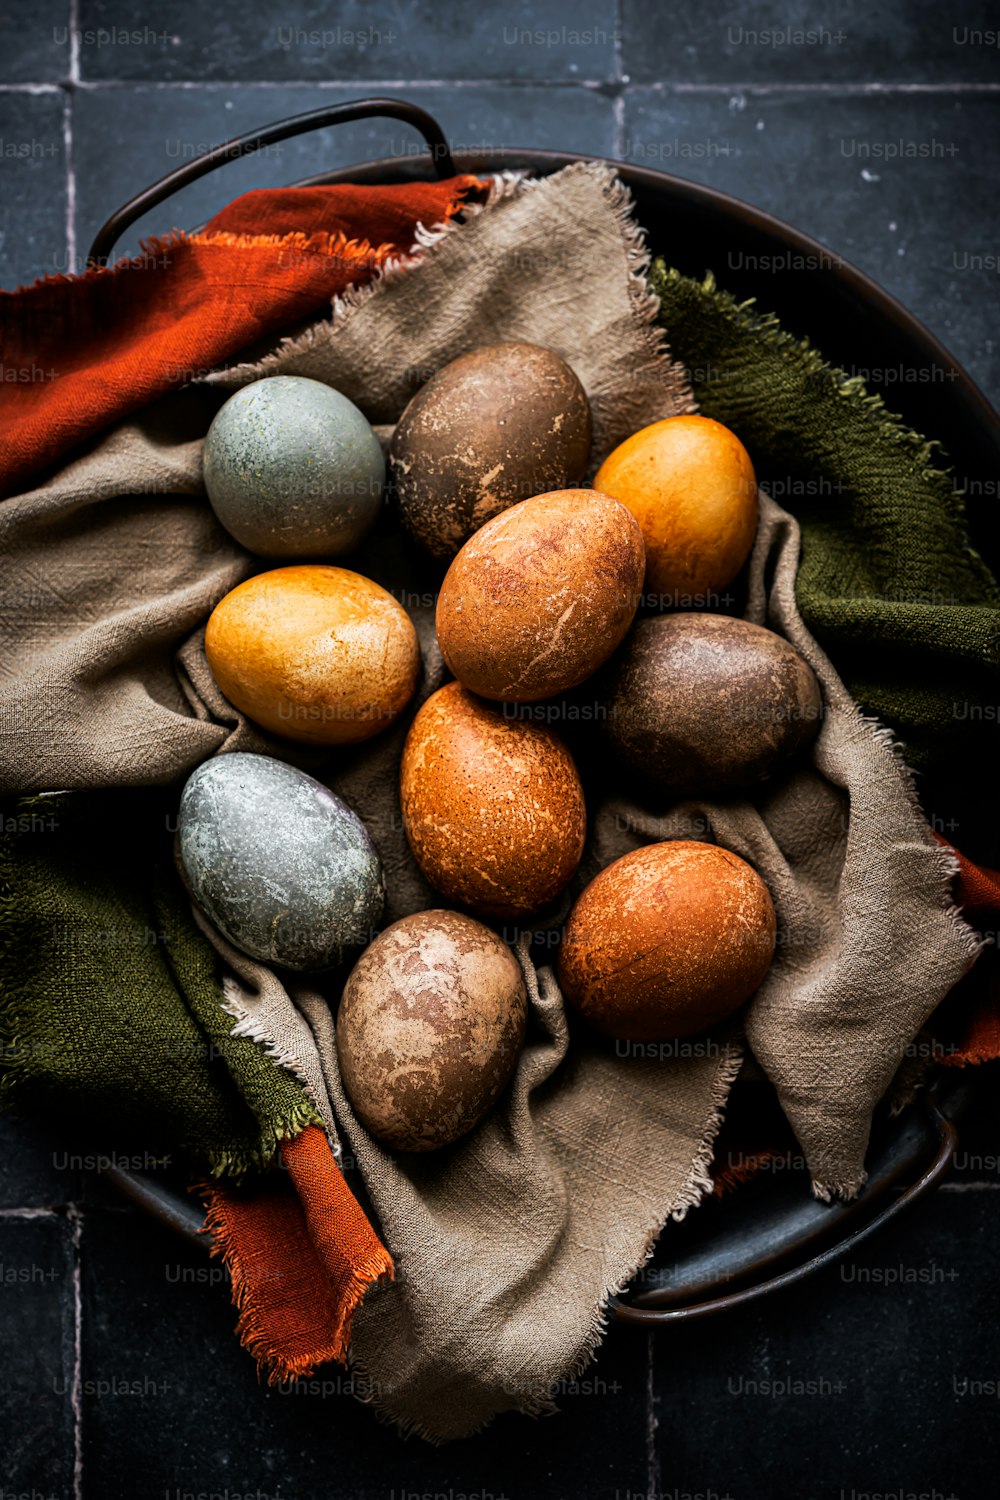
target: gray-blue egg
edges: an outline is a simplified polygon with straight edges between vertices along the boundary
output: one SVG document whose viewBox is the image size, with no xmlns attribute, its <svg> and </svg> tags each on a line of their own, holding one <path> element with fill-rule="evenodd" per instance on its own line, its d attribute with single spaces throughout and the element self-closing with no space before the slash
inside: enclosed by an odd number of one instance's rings
<svg viewBox="0 0 1000 1500">
<path fill-rule="evenodd" d="M 361 411 L 348 398 L 322 382 L 298 376 L 280 376 L 257 380 L 234 393 L 214 417 L 203 446 L 203 477 L 211 504 L 222 525 L 247 549 L 264 557 L 332 557 L 347 552 L 359 544 L 380 511 L 385 478 L 385 461 L 378 439 Z"/>
<path fill-rule="evenodd" d="M 380 859 L 361 819 L 339 798 L 311 776 L 268 756 L 234 752 L 205 762 L 191 774 L 182 792 L 178 823 L 179 853 L 190 892 L 209 920 L 232 945 L 255 959 L 302 972 L 330 968 L 372 940 L 384 906 L 384 882 Z"/>
</svg>

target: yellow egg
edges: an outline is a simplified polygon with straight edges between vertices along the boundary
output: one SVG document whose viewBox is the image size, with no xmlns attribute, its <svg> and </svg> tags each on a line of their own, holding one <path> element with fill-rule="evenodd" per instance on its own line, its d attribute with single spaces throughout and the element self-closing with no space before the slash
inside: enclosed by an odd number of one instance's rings
<svg viewBox="0 0 1000 1500">
<path fill-rule="evenodd" d="M 210 668 L 224 695 L 240 710 L 268 731 L 299 741 L 322 745 L 360 743 L 387 728 L 414 696 L 422 663 L 414 626 L 402 606 L 381 586 L 354 571 L 324 565 L 301 565 L 275 569 L 244 581 L 217 605 L 207 624 L 205 647 Z"/>
<path fill-rule="evenodd" d="M 618 499 L 634 514 L 642 533 L 646 553 L 645 600 L 665 608 L 713 607 L 719 603 L 712 596 L 732 581 L 748 557 L 756 532 L 758 505 L 755 473 L 748 453 L 736 435 L 720 423 L 695 414 L 664 419 L 633 434 L 609 455 L 594 478 L 594 489 Z"/>
</svg>

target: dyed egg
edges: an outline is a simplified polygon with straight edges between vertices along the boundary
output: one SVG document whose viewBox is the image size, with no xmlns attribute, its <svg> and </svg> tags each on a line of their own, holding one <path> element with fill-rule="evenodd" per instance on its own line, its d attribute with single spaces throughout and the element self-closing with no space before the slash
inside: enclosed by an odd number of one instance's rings
<svg viewBox="0 0 1000 1500">
<path fill-rule="evenodd" d="M 491 699 L 530 702 L 557 694 L 578 685 L 608 658 L 625 636 L 640 601 L 644 564 L 643 541 L 635 519 L 621 502 L 588 490 L 572 489 L 538 495 L 509 509 L 485 524 L 463 547 L 448 569 L 440 591 L 436 619 L 439 646 L 450 670 L 468 689 Z"/>
<path fill-rule="evenodd" d="M 427 880 L 448 898 L 492 918 L 522 918 L 542 909 L 563 890 L 582 857 L 586 825 L 584 796 L 575 764 L 561 740 L 547 728 L 506 717 L 453 682 L 436 691 L 419 710 L 409 731 L 402 759 L 400 789 L 404 828 L 414 855 Z"/>
<path fill-rule="evenodd" d="M 358 960 L 345 986 L 336 1023 L 336 1047 L 342 1080 L 354 1112 L 370 1132 L 391 1149 L 426 1152 L 449 1144 L 470 1131 L 487 1113 L 508 1083 L 524 1040 L 528 1001 L 521 970 L 511 950 L 492 931 L 466 915 L 433 909 L 403 918 L 377 937 Z"/>
<path fill-rule="evenodd" d="M 822 716 L 822 694 L 812 669 L 784 638 L 760 626 L 733 617 L 696 613 L 661 616 L 641 622 L 609 670 L 610 688 L 606 702 L 605 729 L 626 765 L 654 786 L 677 795 L 724 794 L 750 790 L 779 771 L 816 736 Z"/>
<path fill-rule="evenodd" d="M 236 540 L 252 552 L 268 557 L 331 557 L 357 547 L 380 510 L 386 467 L 379 441 L 361 411 L 347 398 L 323 382 L 296 376 L 279 376 L 258 380 L 236 391 L 217 413 L 206 436 L 203 453 L 204 484 L 218 520 Z"/>
<path fill-rule="evenodd" d="M 403 521 L 411 533 L 435 556 L 449 559 L 482 524 L 513 504 L 544 491 L 579 484 L 586 470 L 591 440 L 591 414 L 585 391 L 569 365 L 551 350 L 531 343 L 508 342 L 478 348 L 456 359 L 435 374 L 413 397 L 399 421 L 389 451 L 389 471 Z"/>
<path fill-rule="evenodd" d="M 618 498 L 630 509 L 641 527 L 646 553 L 645 592 L 665 608 L 686 608 L 713 603 L 712 593 L 725 588 L 736 576 L 750 553 L 756 531 L 758 507 L 755 473 L 748 453 L 734 433 L 716 421 L 695 414 L 667 418 L 644 428 L 617 447 L 599 468 L 593 487 Z"/>
<path fill-rule="evenodd" d="M 402 606 L 383 587 L 354 572 L 330 566 L 302 565 L 277 569 L 246 580 L 223 598 L 207 621 L 205 646 L 208 663 L 223 694 L 241 711 L 269 731 L 302 742 L 339 746 L 363 741 L 387 728 L 412 698 L 420 676 L 421 660 L 415 628 Z"/>
<path fill-rule="evenodd" d="M 383 911 L 384 889 L 380 860 L 362 821 L 346 804 L 315 779 L 271 757 L 234 752 L 206 761 L 193 772 L 182 791 L 178 821 L 178 849 L 190 892 L 209 920 L 232 945 L 257 960 L 301 971 L 324 969 L 339 963 L 347 952 L 368 943 Z"/>
<path fill-rule="evenodd" d="M 558 959 L 558 978 L 565 998 L 596 1030 L 617 1038 L 653 1042 L 683 1037 L 716 1024 L 741 1006 L 761 984 L 772 961 L 776 937 L 775 915 L 769 891 L 752 867 L 733 853 L 713 845 L 678 840 L 641 847 L 610 864 L 584 889 L 570 913 Z"/>
</svg>

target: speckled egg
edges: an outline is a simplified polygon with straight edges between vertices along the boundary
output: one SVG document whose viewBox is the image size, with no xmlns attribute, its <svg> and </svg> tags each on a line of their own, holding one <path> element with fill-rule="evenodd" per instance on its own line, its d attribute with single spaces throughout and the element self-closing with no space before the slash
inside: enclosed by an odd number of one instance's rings
<svg viewBox="0 0 1000 1500">
<path fill-rule="evenodd" d="M 775 914 L 768 889 L 751 865 L 726 849 L 695 841 L 672 841 L 641 847 L 610 864 L 584 889 L 569 915 L 556 969 L 564 997 L 597 1031 L 618 1038 L 649 1042 L 666 1041 L 698 1032 L 724 1019 L 746 1001 L 762 983 L 772 960 L 776 937 Z"/>
<path fill-rule="evenodd" d="M 310 776 L 271 757 L 234 752 L 205 762 L 191 774 L 182 793 L 178 822 L 178 849 L 191 895 L 217 929 L 235 947 L 255 959 L 300 971 L 320 970 L 338 964 L 346 954 L 368 942 L 383 912 L 384 888 L 380 859 L 362 822 L 347 804 Z"/>
<path fill-rule="evenodd" d="M 400 785 L 403 823 L 413 854 L 429 882 L 451 900 L 487 917 L 519 919 L 541 910 L 563 890 L 582 857 L 586 826 L 584 796 L 574 761 L 562 741 L 548 728 L 508 717 L 453 682 L 436 691 L 417 713 L 404 746 Z"/>
<path fill-rule="evenodd" d="M 822 694 L 812 669 L 786 639 L 760 626 L 729 616 L 680 613 L 641 621 L 610 668 L 604 727 L 626 765 L 654 786 L 677 795 L 726 794 L 750 790 L 779 771 L 816 736 L 822 717 Z"/>
<path fill-rule="evenodd" d="M 405 610 L 387 590 L 359 573 L 331 566 L 298 565 L 265 572 L 243 582 L 222 599 L 211 615 L 206 628 L 205 649 L 209 665 L 222 692 L 239 709 L 268 730 L 291 739 L 321 745 L 355 744 L 386 729 L 413 697 L 422 667 L 415 628 Z"/>
<path fill-rule="evenodd" d="M 296 376 L 276 376 L 256 381 L 235 392 L 218 412 L 206 436 L 203 453 L 204 482 L 212 506 L 222 525 L 247 549 L 264 557 L 331 557 L 341 555 L 359 544 L 380 510 L 386 467 L 379 441 L 361 411 L 347 398 L 323 382 Z"/>
<path fill-rule="evenodd" d="M 591 440 L 591 414 L 585 391 L 570 366 L 552 350 L 528 342 L 506 342 L 478 348 L 456 359 L 435 374 L 410 401 L 394 433 L 389 454 L 389 472 L 405 526 L 433 554 L 441 559 L 451 558 L 480 526 L 508 507 L 535 494 L 581 483 L 587 464 Z"/>
<path fill-rule="evenodd" d="M 528 999 L 521 970 L 512 952 L 500 938 L 476 920 L 452 911 L 429 910 L 401 919 L 374 940 L 355 965 L 345 987 L 336 1023 L 336 1046 L 342 1081 L 355 1113 L 367 1129 L 385 1145 L 402 1151 L 429 1151 L 450 1144 L 471 1130 L 493 1106 L 509 1079 L 524 1041 Z"/>
<path fill-rule="evenodd" d="M 583 681 L 609 657 L 626 634 L 639 604 L 644 570 L 644 551 L 639 525 L 621 502 L 588 490 L 571 489 L 535 496 L 511 508 L 487 523 L 466 543 L 449 568 L 440 590 L 436 618 L 438 640 L 445 660 L 454 675 L 470 690 L 492 699 L 528 703 L 566 691 Z"/>
</svg>

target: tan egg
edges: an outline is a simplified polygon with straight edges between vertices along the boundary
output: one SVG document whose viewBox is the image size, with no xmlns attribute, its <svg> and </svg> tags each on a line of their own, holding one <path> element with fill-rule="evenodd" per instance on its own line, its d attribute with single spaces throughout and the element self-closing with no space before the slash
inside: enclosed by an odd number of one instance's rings
<svg viewBox="0 0 1000 1500">
<path fill-rule="evenodd" d="M 626 634 L 640 601 L 645 554 L 639 526 L 625 504 L 590 490 L 572 489 L 541 494 L 515 505 L 480 528 L 455 557 L 441 586 L 436 617 L 438 641 L 449 668 L 467 688 L 490 699 L 530 703 L 565 691 L 585 680 L 611 655 Z"/>
<path fill-rule="evenodd" d="M 453 681 L 434 693 L 416 714 L 403 751 L 400 786 L 403 821 L 411 849 L 427 880 L 448 898 L 487 917 L 519 919 L 540 911 L 564 889 L 582 857 L 586 826 L 584 796 L 574 761 L 562 741 L 548 728 L 509 718 Z"/>
<path fill-rule="evenodd" d="M 341 1075 L 352 1108 L 365 1127 L 385 1145 L 403 1151 L 426 1151 L 444 1147 L 467 1133 L 488 1113 L 508 1083 L 523 1043 L 527 1016 L 527 995 L 520 967 L 509 947 L 492 931 L 466 914 L 432 909 L 403 918 L 376 937 L 355 965 L 345 986 L 336 1024 L 336 1046 Z"/>
<path fill-rule="evenodd" d="M 387 728 L 412 698 L 422 667 L 414 625 L 400 604 L 384 588 L 356 572 L 331 566 L 303 565 L 280 568 L 250 578 L 226 595 L 213 612 L 207 624 L 205 646 L 209 665 L 222 692 L 237 708 L 266 729 L 295 740 L 322 745 L 353 744 L 367 739 Z"/>
<path fill-rule="evenodd" d="M 748 452 L 733 432 L 714 420 L 695 414 L 667 418 L 644 428 L 619 445 L 602 464 L 594 480 L 595 489 L 620 499 L 631 510 L 641 528 L 646 551 L 645 595 L 657 597 L 662 608 L 688 608 L 714 604 L 713 593 L 728 586 L 749 556 L 756 530 L 758 507 L 755 473 Z"/>
<path fill-rule="evenodd" d="M 776 938 L 775 912 L 767 887 L 749 863 L 719 846 L 691 841 L 669 841 L 639 848 L 609 865 L 584 889 L 570 913 L 558 959 L 558 977 L 565 998 L 596 1030 L 613 1037 L 647 1042 L 666 1041 L 701 1031 L 736 1011 L 762 983 L 772 960 Z"/>
</svg>

